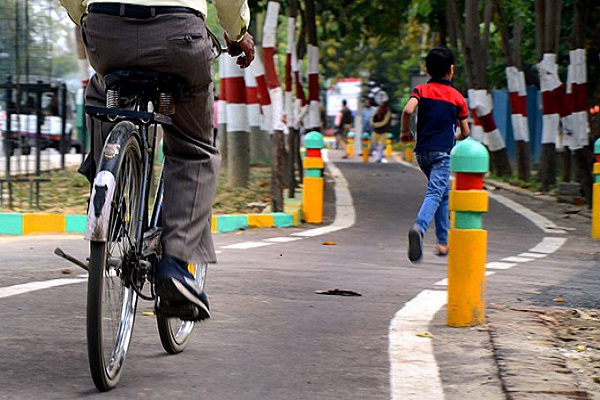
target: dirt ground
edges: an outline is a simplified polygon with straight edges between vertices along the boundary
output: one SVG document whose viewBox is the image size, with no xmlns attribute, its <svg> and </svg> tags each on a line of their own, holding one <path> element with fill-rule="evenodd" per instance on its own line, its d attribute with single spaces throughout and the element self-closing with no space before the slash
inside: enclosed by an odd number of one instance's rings
<svg viewBox="0 0 600 400">
<path fill-rule="evenodd" d="M 567 366 L 572 370 L 581 388 L 587 392 L 592 400 L 600 400 L 600 309 L 549 309 L 539 316 L 553 332 L 556 345 L 561 351 L 567 362 Z"/>
</svg>

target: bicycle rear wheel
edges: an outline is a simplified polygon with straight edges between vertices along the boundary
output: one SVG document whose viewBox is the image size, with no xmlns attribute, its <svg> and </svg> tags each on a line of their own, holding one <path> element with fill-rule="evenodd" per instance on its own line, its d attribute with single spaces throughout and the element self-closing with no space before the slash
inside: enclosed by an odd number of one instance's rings
<svg viewBox="0 0 600 400">
<path fill-rule="evenodd" d="M 87 337 L 89 366 L 94 383 L 101 392 L 112 389 L 119 381 L 132 335 L 138 296 L 132 287 L 127 275 L 132 272 L 131 258 L 136 240 L 137 218 L 142 199 L 140 194 L 141 168 L 142 161 L 140 147 L 136 137 L 132 134 L 126 141 L 119 154 L 120 160 L 115 169 L 111 171 L 115 176 L 115 189 L 111 204 L 107 241 L 90 241 L 90 271 L 88 285 L 87 310 Z"/>
<path fill-rule="evenodd" d="M 194 321 L 188 321 L 177 318 L 170 318 L 157 314 L 157 322 L 160 339 L 165 351 L 170 354 L 177 354 L 184 350 L 188 343 L 195 325 Z M 202 262 L 201 264 L 189 264 L 188 268 L 192 273 L 203 291 L 206 282 L 207 264 Z"/>
</svg>

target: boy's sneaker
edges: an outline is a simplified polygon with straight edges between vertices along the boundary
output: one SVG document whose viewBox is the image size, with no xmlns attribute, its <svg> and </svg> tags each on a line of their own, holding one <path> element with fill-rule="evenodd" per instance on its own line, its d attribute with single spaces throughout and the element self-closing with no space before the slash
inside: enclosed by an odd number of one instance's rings
<svg viewBox="0 0 600 400">
<path fill-rule="evenodd" d="M 408 257 L 411 262 L 415 263 L 421 261 L 423 253 L 422 248 L 422 242 L 423 238 L 421 233 L 415 226 L 409 230 L 408 237 Z"/>
<path fill-rule="evenodd" d="M 199 311 L 199 320 L 211 318 L 207 296 L 201 289 L 191 273 L 187 269 L 187 263 L 165 254 L 158 263 L 155 283 L 156 287 L 156 291 L 162 302 L 172 305 L 191 303 L 198 307 Z"/>
</svg>

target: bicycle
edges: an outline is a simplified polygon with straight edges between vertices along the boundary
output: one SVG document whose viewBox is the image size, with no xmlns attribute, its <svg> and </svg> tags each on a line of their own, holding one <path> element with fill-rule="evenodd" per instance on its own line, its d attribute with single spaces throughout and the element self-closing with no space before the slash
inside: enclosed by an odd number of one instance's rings
<svg viewBox="0 0 600 400">
<path fill-rule="evenodd" d="M 155 175 L 154 166 L 158 125 L 169 125 L 178 99 L 185 93 L 187 83 L 180 77 L 143 70 L 113 71 L 105 76 L 107 99 L 106 107 L 85 106 L 86 113 L 96 118 L 117 123 L 111 131 L 104 145 L 97 172 L 92 186 L 85 237 L 90 241 L 89 265 L 77 260 L 58 249 L 54 252 L 89 271 L 86 324 L 89 367 L 94 384 L 101 391 L 108 391 L 119 383 L 132 335 L 138 299 L 153 301 L 161 344 L 167 353 L 176 354 L 184 350 L 188 343 L 199 313 L 195 305 L 162 305 L 154 289 L 155 270 L 160 254 L 161 218 L 163 187 L 163 171 Z M 207 263 L 188 264 L 188 268 L 203 290 L 206 281 Z M 150 194 L 155 177 L 159 177 L 154 196 Z M 122 99 L 132 107 L 121 108 Z M 222 48 L 219 54 L 227 50 Z"/>
</svg>

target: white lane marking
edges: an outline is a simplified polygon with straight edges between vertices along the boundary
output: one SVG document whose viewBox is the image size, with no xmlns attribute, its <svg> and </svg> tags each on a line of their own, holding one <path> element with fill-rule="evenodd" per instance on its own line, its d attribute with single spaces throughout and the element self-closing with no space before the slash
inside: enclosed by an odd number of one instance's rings
<svg viewBox="0 0 600 400">
<path fill-rule="evenodd" d="M 509 269 L 517 265 L 516 263 L 496 262 L 490 262 L 486 264 L 486 269 L 497 269 L 504 270 Z"/>
<path fill-rule="evenodd" d="M 308 230 L 301 232 L 293 233 L 292 236 L 309 237 L 313 237 L 322 235 L 340 230 L 349 228 L 355 224 L 355 211 L 352 197 L 350 192 L 348 183 L 339 169 L 333 163 L 329 162 L 327 150 L 323 150 L 323 158 L 330 173 L 335 182 L 336 212 L 334 221 L 331 225 Z"/>
<path fill-rule="evenodd" d="M 549 254 L 556 251 L 565 243 L 567 239 L 560 237 L 545 237 L 541 242 L 529 250 L 530 252 L 543 253 Z"/>
<path fill-rule="evenodd" d="M 547 234 L 554 234 L 567 233 L 560 228 L 553 222 L 541 215 L 512 200 L 500 195 L 492 193 L 488 191 L 488 196 L 498 202 L 504 205 L 511 210 L 522 215 Z"/>
<path fill-rule="evenodd" d="M 87 278 L 62 278 L 46 281 L 39 281 L 16 285 L 0 288 L 0 298 L 4 298 L 17 295 L 22 294 L 29 292 L 41 290 L 49 288 L 54 287 L 85 282 Z"/>
<path fill-rule="evenodd" d="M 262 247 L 272 245 L 276 243 L 260 242 L 254 242 L 250 241 L 252 242 L 245 242 L 229 245 L 223 246 L 220 248 L 225 249 L 248 249 Z"/>
<path fill-rule="evenodd" d="M 389 344 L 388 351 L 390 363 L 390 388 L 392 400 L 440 400 L 444 398 L 443 387 L 433 351 L 432 339 L 427 337 L 420 337 L 416 334 L 428 332 L 430 322 L 434 316 L 447 302 L 447 291 L 424 290 L 415 297 L 396 313 L 389 326 Z"/>
<path fill-rule="evenodd" d="M 518 257 L 524 257 L 537 258 L 537 259 L 546 257 L 548 255 L 546 254 L 545 254 L 525 252 L 518 255 Z"/>
<path fill-rule="evenodd" d="M 448 278 L 445 278 L 441 280 L 433 284 L 436 286 L 448 286 Z M 491 276 L 495 274 L 495 272 L 491 271 L 485 271 L 485 275 L 486 277 Z"/>
<path fill-rule="evenodd" d="M 522 257 L 516 256 L 509 256 L 511 257 L 506 257 L 501 260 L 501 261 L 508 262 L 512 262 L 516 263 L 533 261 L 533 258 Z"/>
<path fill-rule="evenodd" d="M 294 241 L 300 240 L 303 238 L 285 237 L 272 237 L 274 238 L 269 238 L 263 239 L 264 241 L 276 243 L 286 243 Z"/>
</svg>

